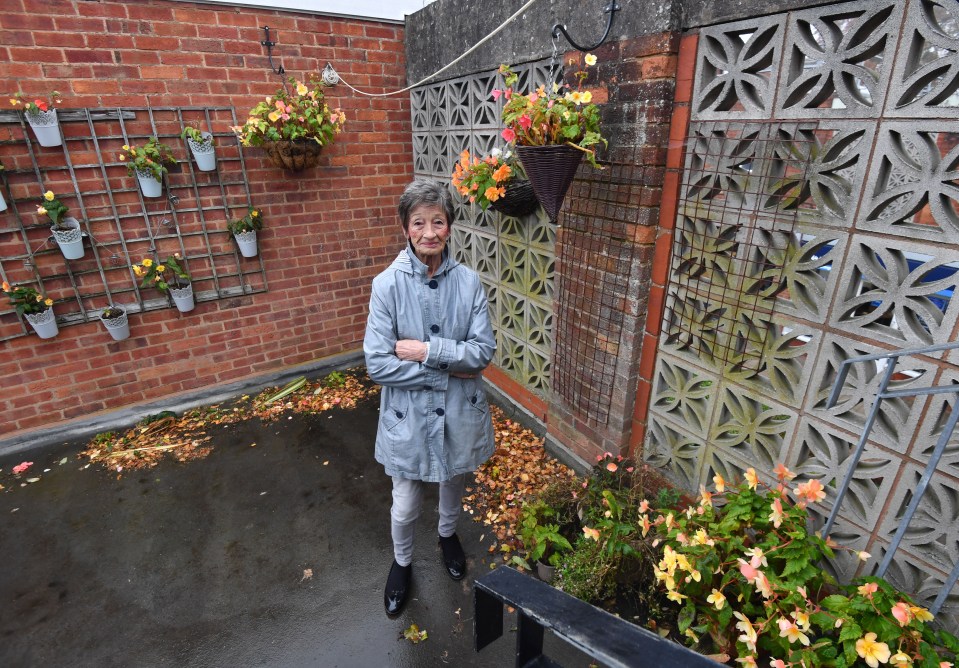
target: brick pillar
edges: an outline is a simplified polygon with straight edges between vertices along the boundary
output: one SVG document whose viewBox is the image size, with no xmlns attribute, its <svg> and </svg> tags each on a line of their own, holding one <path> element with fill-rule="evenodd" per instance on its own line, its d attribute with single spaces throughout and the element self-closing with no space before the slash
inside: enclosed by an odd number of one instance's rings
<svg viewBox="0 0 959 668">
<path fill-rule="evenodd" d="M 557 252 L 552 389 L 547 408 L 547 438 L 589 462 L 604 451 L 624 454 L 635 441 L 637 392 L 640 387 L 640 365 L 645 349 L 655 350 L 657 330 L 648 330 L 647 314 L 651 306 L 659 311 L 652 326 L 658 329 L 663 291 L 657 292 L 658 305 L 650 302 L 654 261 L 669 261 L 657 252 L 679 47 L 679 33 L 665 32 L 608 44 L 595 51 L 600 63 L 586 84 L 593 87 L 593 101 L 602 101 L 604 134 L 610 139 L 610 148 L 604 157 L 613 164 L 600 173 L 584 165 L 569 194 L 557 240 Z M 565 55 L 568 82 L 581 55 Z"/>
</svg>

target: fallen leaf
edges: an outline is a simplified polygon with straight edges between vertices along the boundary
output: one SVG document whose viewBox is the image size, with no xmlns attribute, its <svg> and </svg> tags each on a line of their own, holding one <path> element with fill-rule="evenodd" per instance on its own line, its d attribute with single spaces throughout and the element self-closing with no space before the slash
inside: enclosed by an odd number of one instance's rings
<svg viewBox="0 0 959 668">
<path fill-rule="evenodd" d="M 300 582 L 302 582 L 306 580 L 311 580 L 313 576 L 313 570 L 310 568 L 303 570 L 303 574 Z"/>
<path fill-rule="evenodd" d="M 68 462 L 68 458 L 66 457 L 65 457 L 60 460 L 59 464 L 62 465 L 66 464 Z"/>
<path fill-rule="evenodd" d="M 35 483 L 39 481 L 41 479 L 37 477 L 33 478 L 30 478 L 26 479 L 26 482 L 31 483 Z"/>
<path fill-rule="evenodd" d="M 420 630 L 417 624 L 413 623 L 403 633 L 404 638 L 415 644 L 416 644 L 427 639 L 428 635 L 426 629 Z"/>
</svg>

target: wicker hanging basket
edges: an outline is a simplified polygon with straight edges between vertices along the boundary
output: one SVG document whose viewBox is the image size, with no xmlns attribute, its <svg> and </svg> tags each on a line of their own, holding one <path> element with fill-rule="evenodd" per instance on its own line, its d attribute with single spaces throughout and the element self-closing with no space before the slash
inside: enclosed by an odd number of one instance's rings
<svg viewBox="0 0 959 668">
<path fill-rule="evenodd" d="M 564 145 L 550 145 L 546 146 L 516 146 L 517 152 L 537 198 L 552 222 L 556 220 L 569 187 L 584 156 L 583 151 Z"/>
<path fill-rule="evenodd" d="M 505 195 L 499 199 L 490 203 L 490 208 L 508 216 L 518 217 L 527 215 L 535 211 L 539 204 L 532 186 L 528 180 L 513 179 L 505 188 Z"/>
<path fill-rule="evenodd" d="M 312 139 L 299 139 L 265 142 L 263 146 L 271 161 L 275 166 L 294 172 L 299 172 L 315 166 L 318 162 L 322 148 L 321 144 Z"/>
</svg>

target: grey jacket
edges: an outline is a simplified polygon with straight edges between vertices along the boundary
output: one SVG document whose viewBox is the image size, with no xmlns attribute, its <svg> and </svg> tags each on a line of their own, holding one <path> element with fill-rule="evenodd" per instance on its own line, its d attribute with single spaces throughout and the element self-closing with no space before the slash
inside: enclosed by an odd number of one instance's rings
<svg viewBox="0 0 959 668">
<path fill-rule="evenodd" d="M 383 386 L 374 456 L 390 476 L 434 482 L 445 481 L 461 473 L 474 471 L 494 452 L 493 424 L 481 378 L 465 379 L 449 375 L 455 372 L 479 373 L 491 362 L 496 345 L 489 319 L 487 297 L 477 274 L 445 254 L 442 264 L 431 279 L 427 274 L 427 268 L 407 246 L 387 269 L 374 279 L 364 346 L 368 372 L 373 381 Z M 394 352 L 395 343 L 403 338 L 429 342 L 429 355 L 424 363 L 400 360 Z"/>
</svg>

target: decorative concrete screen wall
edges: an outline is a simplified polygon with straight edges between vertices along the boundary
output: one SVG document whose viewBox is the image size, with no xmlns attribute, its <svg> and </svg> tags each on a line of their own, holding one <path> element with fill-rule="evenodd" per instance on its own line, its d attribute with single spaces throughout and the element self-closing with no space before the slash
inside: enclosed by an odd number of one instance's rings
<svg viewBox="0 0 959 668">
<path fill-rule="evenodd" d="M 828 486 L 827 510 L 858 438 L 882 368 L 857 365 L 835 409 L 824 408 L 840 362 L 853 356 L 956 340 L 958 302 L 952 298 L 959 270 L 959 5 L 949 0 L 862 0 L 708 27 L 700 31 L 684 172 L 673 247 L 672 267 L 653 390 L 645 456 L 691 490 L 710 483 L 715 473 L 737 478 L 750 466 L 769 476 L 777 461 Z M 840 542 L 871 553 L 874 559 L 861 566 L 843 552 L 835 565 L 841 577 L 874 570 L 895 530 L 950 408 L 943 399 L 885 401 L 832 535 Z M 947 451 L 888 575 L 903 588 L 929 600 L 935 597 L 959 550 L 959 441 Z M 904 359 L 894 384 L 904 388 L 959 383 L 955 356 L 944 361 Z"/>
<path fill-rule="evenodd" d="M 521 218 L 508 217 L 468 202 L 451 187 L 456 208 L 456 223 L 453 229 L 452 248 L 456 258 L 479 273 L 490 300 L 490 313 L 497 335 L 497 351 L 494 363 L 531 391 L 544 396 L 549 386 L 554 262 L 555 228 L 541 210 Z M 449 184 L 454 165 L 464 149 L 481 158 L 495 147 L 506 148 L 500 135 L 502 100 L 493 101 L 491 90 L 504 87 L 502 76 L 496 71 L 461 77 L 415 89 L 411 95 L 415 176 Z M 549 64 L 540 62 L 514 67 L 519 79 L 516 90 L 533 90 L 549 78 Z"/>
</svg>

